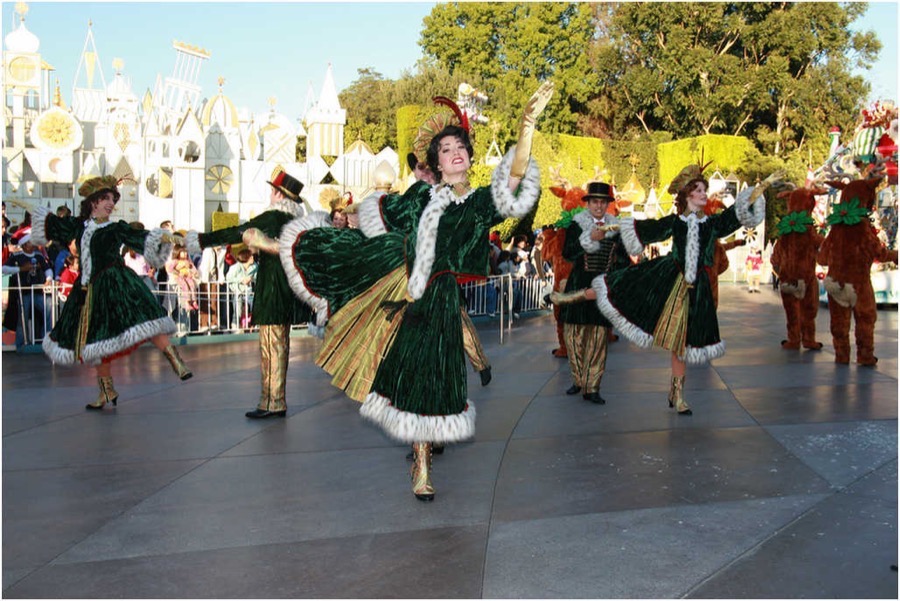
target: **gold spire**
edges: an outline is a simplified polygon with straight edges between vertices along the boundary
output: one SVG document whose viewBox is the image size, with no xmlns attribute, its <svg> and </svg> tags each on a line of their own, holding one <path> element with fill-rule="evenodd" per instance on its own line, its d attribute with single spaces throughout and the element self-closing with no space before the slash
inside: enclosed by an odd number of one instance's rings
<svg viewBox="0 0 900 601">
<path fill-rule="evenodd" d="M 222 93 L 222 89 L 224 84 L 226 80 L 223 76 L 219 76 L 217 80 L 218 85 L 220 94 Z"/>
<path fill-rule="evenodd" d="M 124 62 L 123 59 L 119 58 L 114 58 L 112 64 L 113 67 L 117 74 L 121 74 L 121 72 L 124 66 Z"/>
<path fill-rule="evenodd" d="M 15 5 L 15 12 L 20 16 L 20 20 L 24 22 L 26 14 L 29 10 L 28 4 L 24 2 L 17 2 Z"/>
<path fill-rule="evenodd" d="M 54 105 L 62 109 L 67 110 L 67 107 L 61 96 L 60 80 L 57 78 L 54 96 L 54 100 L 53 101 Z"/>
</svg>

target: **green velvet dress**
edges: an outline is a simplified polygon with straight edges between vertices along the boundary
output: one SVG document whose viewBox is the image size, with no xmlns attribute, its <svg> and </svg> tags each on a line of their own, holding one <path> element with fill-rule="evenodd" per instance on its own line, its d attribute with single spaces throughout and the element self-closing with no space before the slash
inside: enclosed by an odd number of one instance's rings
<svg viewBox="0 0 900 601">
<path fill-rule="evenodd" d="M 317 306 L 320 313 L 335 314 L 352 298 L 367 291 L 382 277 L 401 267 L 408 275 L 407 294 L 414 300 L 401 308 L 392 318 L 401 321 L 375 375 L 373 385 L 360 410 L 363 416 L 380 425 L 391 437 L 404 442 L 453 442 L 474 436 L 475 407 L 467 398 L 466 366 L 460 310 L 462 302 L 456 277 L 486 277 L 489 269 L 489 229 L 509 216 L 521 217 L 529 211 L 540 194 L 538 169 L 532 162 L 515 196 L 508 190 L 509 156 L 495 171 L 491 187 L 478 188 L 458 197 L 449 186 L 431 186 L 419 181 L 402 194 L 368 198 L 359 204 L 360 230 L 312 229 L 297 228 L 292 239 L 281 238 L 285 268 L 297 272 L 289 279 L 298 296 Z M 387 311 L 379 311 L 375 319 L 388 319 Z M 346 352 L 352 353 L 360 350 L 347 347 Z"/>
<path fill-rule="evenodd" d="M 258 268 L 254 292 L 254 299 L 251 321 L 251 325 L 289 325 L 309 322 L 312 316 L 312 310 L 296 298 L 292 292 L 278 256 L 262 252 L 258 256 Z M 295 218 L 298 205 L 290 201 L 284 201 L 283 210 L 278 207 L 270 208 L 259 215 L 241 225 L 206 233 L 189 232 L 187 238 L 188 251 L 193 255 L 199 254 L 202 248 L 242 243 L 243 233 L 250 228 L 257 228 L 271 238 L 278 239 L 284 226 Z"/>
<path fill-rule="evenodd" d="M 74 238 L 80 259 L 81 271 L 63 307 L 55 326 L 43 340 L 43 350 L 54 363 L 69 365 L 80 362 L 96 364 L 127 354 L 155 335 L 174 333 L 176 325 L 138 275 L 125 265 L 121 252 L 123 245 L 145 255 L 149 263 L 159 268 L 170 250 L 169 245 L 161 245 L 162 230 L 136 230 L 123 221 L 97 223 L 92 220 L 84 222 L 73 217 L 60 218 L 44 207 L 35 211 L 33 223 L 35 241 L 42 244 L 51 239 L 67 244 Z"/>
<path fill-rule="evenodd" d="M 718 215 L 670 215 L 659 219 L 637 220 L 622 218 L 620 232 L 630 255 L 637 255 L 643 252 L 644 245 L 672 238 L 672 251 L 666 255 L 597 277 L 591 284 L 597 294 L 597 305 L 618 331 L 640 347 L 659 346 L 674 351 L 687 363 L 703 363 L 722 356 L 726 347 L 720 337 L 710 278 L 718 276 L 712 271 L 716 239 L 729 235 L 740 227 L 756 227 L 765 217 L 765 200 L 761 199 L 751 206 L 747 201 L 753 188 L 747 188 L 737 198 L 734 205 Z M 661 339 L 661 330 L 670 333 L 677 328 L 683 343 L 677 347 Z"/>
</svg>

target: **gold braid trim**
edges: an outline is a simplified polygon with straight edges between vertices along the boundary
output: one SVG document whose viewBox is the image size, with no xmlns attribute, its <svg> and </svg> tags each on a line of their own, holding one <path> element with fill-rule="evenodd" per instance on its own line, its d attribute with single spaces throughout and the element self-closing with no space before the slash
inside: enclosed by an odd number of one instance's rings
<svg viewBox="0 0 900 601">
<path fill-rule="evenodd" d="M 375 375 L 389 348 L 402 321 L 403 309 L 390 321 L 385 319 L 385 311 L 378 306 L 385 301 L 401 301 L 406 293 L 407 279 L 405 266 L 400 266 L 382 278 L 374 285 L 348 303 L 331 317 L 327 325 L 324 345 L 315 362 L 332 376 L 332 384 L 341 389 L 352 399 L 363 402 L 371 390 Z"/>
<path fill-rule="evenodd" d="M 676 353 L 678 357 L 684 356 L 688 315 L 687 292 L 689 288 L 682 275 L 679 273 L 654 330 L 654 346 L 658 346 Z"/>
<path fill-rule="evenodd" d="M 86 288 L 84 304 L 82 306 L 75 346 L 75 362 L 82 362 L 82 354 L 85 347 L 89 328 L 92 303 L 92 295 L 93 287 L 92 283 L 88 283 Z"/>
</svg>

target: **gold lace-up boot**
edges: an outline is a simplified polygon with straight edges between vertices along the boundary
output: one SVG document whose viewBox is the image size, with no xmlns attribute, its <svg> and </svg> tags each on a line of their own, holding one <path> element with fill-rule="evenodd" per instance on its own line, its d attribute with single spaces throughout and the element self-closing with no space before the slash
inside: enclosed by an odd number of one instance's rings
<svg viewBox="0 0 900 601">
<path fill-rule="evenodd" d="M 106 403 L 111 403 L 114 407 L 117 404 L 118 394 L 113 385 L 112 377 L 98 377 L 99 394 L 97 400 L 93 403 L 86 404 L 85 408 L 89 410 L 100 410 L 104 407 Z"/>
<path fill-rule="evenodd" d="M 684 399 L 683 391 L 684 387 L 685 376 L 673 376 L 668 399 L 669 403 L 669 407 L 675 407 L 678 414 L 685 415 L 692 415 L 692 411 L 691 409 Z"/>
<path fill-rule="evenodd" d="M 192 373 L 186 365 L 175 347 L 170 344 L 165 349 L 163 353 L 170 363 L 173 369 L 181 380 L 186 380 L 192 377 Z"/>
<path fill-rule="evenodd" d="M 424 501 L 433 501 L 435 494 L 434 489 L 432 485 L 430 475 L 432 459 L 432 443 L 423 442 L 421 443 L 413 443 L 413 453 L 414 457 L 410 472 L 412 481 L 412 490 L 417 499 Z"/>
</svg>

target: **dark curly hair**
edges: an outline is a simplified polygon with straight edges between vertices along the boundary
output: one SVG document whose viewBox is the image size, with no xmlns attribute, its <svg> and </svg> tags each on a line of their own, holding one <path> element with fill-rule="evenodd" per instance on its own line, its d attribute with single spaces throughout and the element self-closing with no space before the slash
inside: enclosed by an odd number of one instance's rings
<svg viewBox="0 0 900 601">
<path fill-rule="evenodd" d="M 468 132 L 460 126 L 452 125 L 448 125 L 433 137 L 428 147 L 426 155 L 426 160 L 430 169 L 435 176 L 437 181 L 440 181 L 442 176 L 439 170 L 438 151 L 440 143 L 445 137 L 457 137 L 462 141 L 471 160 L 474 155 L 474 150 Z"/>
<path fill-rule="evenodd" d="M 81 220 L 86 220 L 90 218 L 94 207 L 94 202 L 107 192 L 113 192 L 114 202 L 115 204 L 119 201 L 121 196 L 119 192 L 116 188 L 105 188 L 95 192 L 87 197 L 81 202 L 79 218 Z"/>
<path fill-rule="evenodd" d="M 689 180 L 677 194 L 674 201 L 676 208 L 677 214 L 683 214 L 687 207 L 687 196 L 697 188 L 698 184 L 702 183 L 708 190 L 709 186 L 708 181 L 704 178 L 700 177 Z"/>
</svg>

